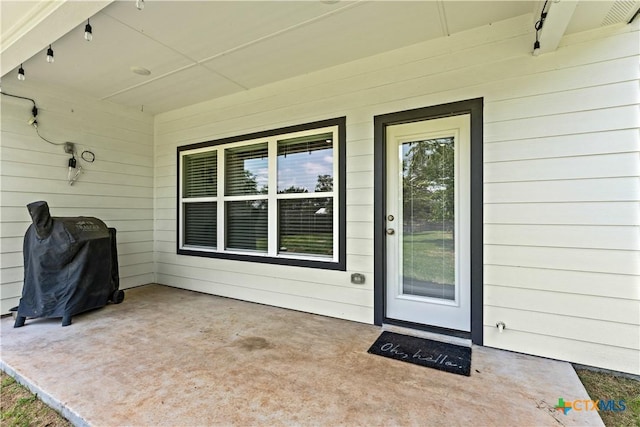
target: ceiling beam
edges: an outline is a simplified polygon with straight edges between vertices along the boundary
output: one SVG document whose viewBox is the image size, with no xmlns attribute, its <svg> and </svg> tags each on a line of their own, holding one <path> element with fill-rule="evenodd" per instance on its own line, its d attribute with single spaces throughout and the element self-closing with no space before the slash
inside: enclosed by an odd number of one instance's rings
<svg viewBox="0 0 640 427">
<path fill-rule="evenodd" d="M 541 28 L 538 33 L 538 39 L 540 43 L 540 49 L 538 53 L 541 54 L 555 51 L 558 47 L 562 38 L 563 37 L 570 22 L 579 0 L 548 0 L 547 15 Z"/>
<path fill-rule="evenodd" d="M 111 3 L 114 0 L 78 1 L 65 0 L 57 1 L 41 1 L 34 7 L 13 26 L 8 31 L 3 32 L 0 47 L 0 75 L 3 76 L 57 40 Z"/>
</svg>

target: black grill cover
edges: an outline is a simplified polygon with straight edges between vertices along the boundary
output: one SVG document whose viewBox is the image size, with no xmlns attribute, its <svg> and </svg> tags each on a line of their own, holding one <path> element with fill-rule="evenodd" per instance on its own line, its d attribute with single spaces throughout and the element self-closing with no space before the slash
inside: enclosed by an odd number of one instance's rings
<svg viewBox="0 0 640 427">
<path fill-rule="evenodd" d="M 62 317 L 63 326 L 70 324 L 73 315 L 106 305 L 118 293 L 119 282 L 116 244 L 116 229 L 107 227 L 100 219 L 92 217 L 51 217 L 47 203 L 42 201 L 32 203 L 27 206 L 33 222 L 26 231 L 23 248 L 24 264 L 24 285 L 17 313 L 16 327 L 23 325 L 26 317 Z"/>
</svg>

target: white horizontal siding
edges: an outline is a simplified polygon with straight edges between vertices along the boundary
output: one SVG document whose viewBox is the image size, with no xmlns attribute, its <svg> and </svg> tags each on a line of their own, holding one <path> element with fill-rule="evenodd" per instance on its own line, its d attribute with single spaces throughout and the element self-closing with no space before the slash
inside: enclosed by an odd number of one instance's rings
<svg viewBox="0 0 640 427">
<path fill-rule="evenodd" d="M 601 178 L 574 180 L 521 181 L 485 184 L 485 203 L 529 203 L 552 202 L 613 202 L 624 201 L 639 202 L 640 182 L 636 177 L 612 178 Z"/>
<path fill-rule="evenodd" d="M 565 293 L 631 300 L 640 300 L 640 288 L 637 276 L 622 274 L 534 267 L 499 265 L 484 264 L 484 277 L 485 285 L 492 285 L 515 288 L 519 288 L 549 292 Z"/>
<path fill-rule="evenodd" d="M 594 341 L 594 336 L 598 337 L 598 342 L 604 345 L 618 347 L 631 350 L 637 349 L 640 344 L 640 335 L 636 334 L 638 324 L 623 322 L 602 321 L 586 317 L 559 315 L 541 311 L 492 306 L 486 319 L 486 323 L 493 324 L 509 318 L 508 328 L 533 334 L 554 336 L 560 338 L 589 342 Z"/>
<path fill-rule="evenodd" d="M 240 272 L 231 272 L 223 270 L 218 270 L 214 282 L 214 287 L 236 286 L 259 291 L 281 294 L 286 300 L 286 295 L 293 295 L 323 301 L 343 301 L 347 304 L 366 306 L 369 302 L 369 293 L 361 287 L 347 286 L 336 286 L 332 285 L 318 286 L 316 282 L 311 282 L 267 276 L 263 274 L 251 274 Z M 189 267 L 167 264 L 164 274 L 198 280 L 207 280 L 209 273 L 207 269 L 196 267 Z"/>
<path fill-rule="evenodd" d="M 486 162 L 484 170 L 484 179 L 486 183 L 510 182 L 583 179 L 619 177 L 637 177 L 640 172 L 640 165 L 637 152 L 606 154 L 538 159 L 516 160 L 497 162 Z"/>
<path fill-rule="evenodd" d="M 637 153 L 638 147 L 637 129 L 624 129 L 597 133 L 590 133 L 586 139 L 584 134 L 557 136 L 559 137 L 532 138 L 514 141 L 486 143 L 484 147 L 484 158 L 486 162 L 494 162 L 541 159 L 588 156 L 623 153 Z"/>
<path fill-rule="evenodd" d="M 553 202 L 526 202 L 496 203 L 485 203 L 484 210 L 484 217 L 485 223 L 502 224 L 538 224 L 561 225 L 607 225 L 640 226 L 640 210 L 637 201 L 626 202 L 610 201 L 584 202 L 569 202 L 565 201 Z"/>
<path fill-rule="evenodd" d="M 604 82 L 597 86 L 583 87 L 571 90 L 561 89 L 557 92 L 540 94 L 501 100 L 497 100 L 487 105 L 485 112 L 495 122 L 531 118 L 543 118 L 547 116 L 554 116 L 582 111 L 599 110 L 618 107 L 622 105 L 635 105 L 639 102 L 637 90 L 637 80 L 632 80 L 612 83 Z"/>
<path fill-rule="evenodd" d="M 637 300 L 625 298 L 610 298 L 601 296 L 583 295 L 558 292 L 554 292 L 552 299 L 548 298 L 548 292 L 509 286 L 503 286 L 485 285 L 485 308 L 489 313 L 489 307 L 498 307 L 538 313 L 556 314 L 562 317 L 566 317 L 566 322 L 580 322 L 576 319 L 587 319 L 603 321 L 606 325 L 616 323 L 639 326 L 640 322 L 640 305 Z M 628 345 L 637 347 L 637 341 L 632 337 L 627 337 Z M 509 327 L 510 320 L 504 323 Z M 610 310 L 602 310 L 606 306 Z M 585 334 L 591 333 L 586 329 Z"/>
<path fill-rule="evenodd" d="M 486 224 L 484 228 L 484 240 L 486 244 L 501 245 L 535 246 L 568 248 L 605 249 L 635 251 L 640 251 L 640 227 L 634 226 L 596 226 L 574 225 L 535 225 L 513 224 Z"/>
<path fill-rule="evenodd" d="M 317 311 L 316 306 L 319 302 L 306 296 L 300 296 L 293 294 L 280 294 L 271 290 L 266 291 L 242 286 L 221 284 L 209 279 L 201 281 L 180 276 L 173 276 L 165 274 L 158 274 L 158 281 L 162 283 L 170 283 L 176 287 L 206 293 L 214 293 L 218 295 L 292 309 L 309 312 Z M 370 311 L 364 306 L 336 301 L 323 301 L 324 315 L 356 321 L 371 315 Z"/>
<path fill-rule="evenodd" d="M 495 323 L 489 324 L 488 318 L 494 319 L 498 317 L 491 313 L 485 316 L 485 323 L 484 336 L 486 341 L 490 342 L 492 346 L 502 349 L 525 353 L 587 365 L 599 367 L 606 369 L 636 373 L 640 370 L 640 360 L 637 348 L 628 348 L 610 345 L 597 342 L 591 338 L 587 340 L 579 340 L 575 338 L 567 338 L 561 337 L 562 333 L 556 333 L 553 329 L 549 329 L 546 334 L 539 334 L 525 330 L 507 329 L 501 334 L 496 330 Z M 617 334 L 621 332 L 614 324 L 608 323 L 611 334 Z M 529 316 L 529 322 L 536 322 L 536 316 Z M 562 328 L 562 324 L 557 324 L 557 328 Z"/>
<path fill-rule="evenodd" d="M 565 135 L 586 134 L 597 132 L 612 131 L 623 129 L 636 128 L 640 123 L 637 105 L 625 105 L 620 107 L 566 113 L 548 116 L 523 118 L 490 123 L 485 123 L 485 138 L 487 142 L 491 142 L 535 138 L 542 138 Z"/>
<path fill-rule="evenodd" d="M 39 109 L 39 130 L 43 136 L 55 142 L 71 141 L 76 143 L 78 151 L 89 150 L 95 153 L 96 159 L 94 163 L 79 162 L 84 171 L 72 187 L 67 184 L 67 162 L 70 156 L 64 152 L 62 147 L 49 144 L 38 137 L 33 128 L 28 125 L 32 104 L 28 101 L 2 96 L 2 131 L 0 147 L 0 173 L 2 197 L 0 203 L 0 312 L 5 313 L 18 303 L 21 293 L 24 273 L 22 247 L 24 234 L 31 221 L 25 205 L 38 200 L 47 200 L 52 216 L 95 216 L 117 230 L 120 282 L 121 289 L 154 282 L 153 208 L 153 118 L 140 112 L 93 100 L 53 87 L 43 87 L 34 82 L 3 82 L 3 91 L 35 99 Z"/>
<path fill-rule="evenodd" d="M 527 16 L 416 45 L 155 116 L 155 244 L 158 280 L 170 285 L 365 322 L 373 321 L 373 121 L 375 115 L 478 97 L 484 97 L 485 339 L 486 345 L 638 373 L 640 342 L 621 336 L 640 333 L 638 317 L 640 265 L 640 176 L 638 24 L 608 28 L 564 38 L 559 51 L 538 57 L 531 57 L 531 16 Z M 347 272 L 336 272 L 176 255 L 176 146 L 347 115 Z M 367 276 L 365 285 L 351 285 L 349 275 L 357 271 Z M 507 323 L 507 330 L 498 336 L 494 326 L 497 319 Z M 615 338 L 605 331 L 622 334 Z"/>
<path fill-rule="evenodd" d="M 485 244 L 484 253 L 484 263 L 494 265 L 516 266 L 552 269 L 561 269 L 602 273 L 640 275 L 640 251 L 584 249 L 511 245 L 491 245 Z M 629 289 L 629 295 L 633 295 L 636 289 Z"/>
</svg>

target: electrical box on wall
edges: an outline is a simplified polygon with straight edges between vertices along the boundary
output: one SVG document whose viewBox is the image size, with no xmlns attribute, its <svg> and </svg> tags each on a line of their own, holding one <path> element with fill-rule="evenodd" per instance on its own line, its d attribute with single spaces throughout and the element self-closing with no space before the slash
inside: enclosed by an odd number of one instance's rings
<svg viewBox="0 0 640 427">
<path fill-rule="evenodd" d="M 352 274 L 351 275 L 351 283 L 356 284 L 364 284 L 365 282 L 365 276 L 362 274 L 358 273 L 354 273 Z"/>
</svg>

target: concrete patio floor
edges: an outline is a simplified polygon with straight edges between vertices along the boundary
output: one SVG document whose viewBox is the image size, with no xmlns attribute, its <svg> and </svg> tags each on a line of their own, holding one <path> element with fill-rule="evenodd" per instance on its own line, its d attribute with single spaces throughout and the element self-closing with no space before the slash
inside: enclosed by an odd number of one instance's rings
<svg viewBox="0 0 640 427">
<path fill-rule="evenodd" d="M 570 364 L 514 353 L 474 346 L 470 378 L 368 354 L 367 350 L 382 330 L 378 327 L 155 285 L 126 290 L 125 302 L 73 317 L 73 325 L 61 328 L 59 319 L 32 319 L 22 328 L 14 329 L 11 316 L 1 319 L 1 368 L 24 384 L 77 425 L 113 426 L 300 425 L 450 426 L 459 425 L 490 426 L 537 425 L 603 425 L 596 411 L 562 413 L 553 408 L 560 396 L 568 401 L 589 398 Z"/>
</svg>

